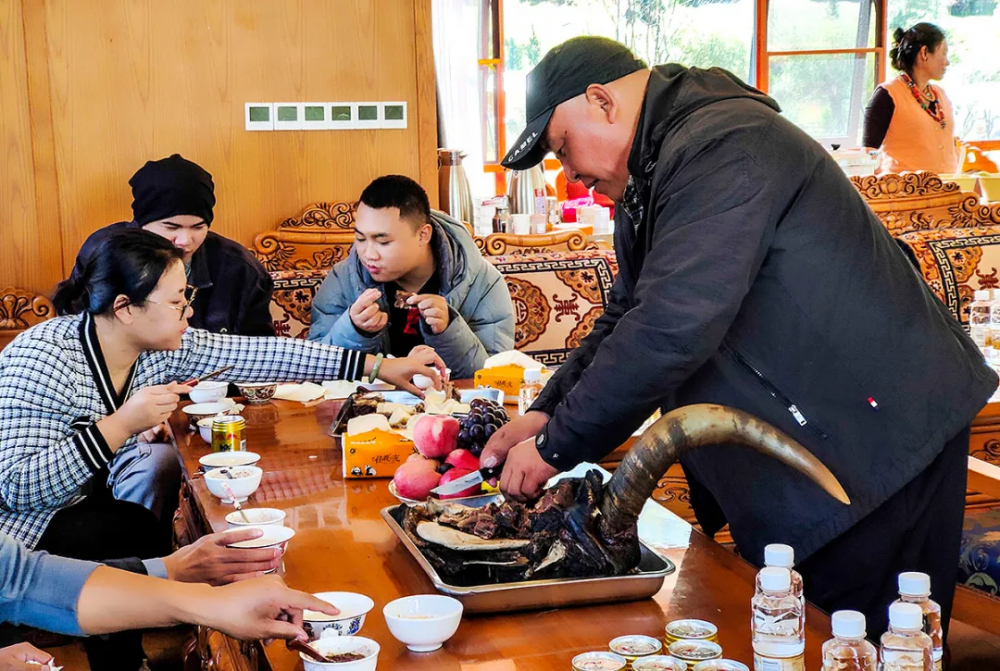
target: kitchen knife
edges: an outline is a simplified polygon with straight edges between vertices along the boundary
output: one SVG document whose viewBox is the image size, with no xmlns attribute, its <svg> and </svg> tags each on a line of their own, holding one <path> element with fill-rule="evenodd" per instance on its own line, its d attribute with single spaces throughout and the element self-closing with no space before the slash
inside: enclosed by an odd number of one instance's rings
<svg viewBox="0 0 1000 671">
<path fill-rule="evenodd" d="M 439 496 L 455 494 L 476 485 L 493 478 L 499 478 L 502 472 L 502 464 L 494 467 L 486 468 L 475 471 L 432 489 L 430 493 Z"/>
</svg>

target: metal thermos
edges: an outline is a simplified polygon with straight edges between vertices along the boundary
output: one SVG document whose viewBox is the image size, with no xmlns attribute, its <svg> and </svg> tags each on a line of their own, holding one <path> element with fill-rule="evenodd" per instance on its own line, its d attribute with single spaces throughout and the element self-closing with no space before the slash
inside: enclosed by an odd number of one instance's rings
<svg viewBox="0 0 1000 671">
<path fill-rule="evenodd" d="M 526 214 L 545 213 L 544 207 L 546 191 L 545 179 L 542 165 L 541 164 L 524 171 L 513 170 L 509 172 L 507 194 L 511 214 Z M 538 206 L 539 201 L 535 200 L 540 196 L 541 210 Z"/>
<path fill-rule="evenodd" d="M 465 154 L 459 150 L 447 149 L 438 149 L 438 169 L 440 209 L 454 218 L 471 225 L 474 221 L 474 212 L 470 186 L 463 166 L 461 161 Z"/>
</svg>

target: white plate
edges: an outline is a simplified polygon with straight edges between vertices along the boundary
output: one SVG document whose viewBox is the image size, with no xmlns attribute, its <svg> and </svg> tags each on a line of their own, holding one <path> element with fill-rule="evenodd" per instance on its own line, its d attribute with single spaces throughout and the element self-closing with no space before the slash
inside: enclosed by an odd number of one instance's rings
<svg viewBox="0 0 1000 671">
<path fill-rule="evenodd" d="M 485 494 L 474 496 L 442 500 L 443 503 L 454 503 L 474 508 L 482 507 L 494 502 L 501 502 L 503 498 L 501 494 L 498 493 L 494 494 Z M 403 503 L 411 505 L 419 504 L 424 502 L 403 497 L 399 495 L 395 487 L 394 481 L 390 481 L 388 487 L 391 494 L 396 498 Z"/>
</svg>

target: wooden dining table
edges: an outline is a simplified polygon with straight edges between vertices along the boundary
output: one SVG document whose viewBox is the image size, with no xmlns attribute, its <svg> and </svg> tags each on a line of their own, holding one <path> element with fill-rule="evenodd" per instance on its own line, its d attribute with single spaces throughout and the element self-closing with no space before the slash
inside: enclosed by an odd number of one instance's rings
<svg viewBox="0 0 1000 671">
<path fill-rule="evenodd" d="M 717 624 L 724 657 L 752 665 L 750 602 L 754 592 L 755 567 L 692 528 L 687 547 L 656 548 L 677 566 L 655 597 L 627 603 L 465 616 L 457 633 L 438 652 L 413 654 L 391 636 L 381 609 L 398 597 L 435 592 L 433 584 L 380 516 L 381 509 L 399 502 L 388 492 L 389 479 L 343 479 L 340 441 L 327 433 L 342 402 L 328 401 L 311 406 L 284 400 L 245 408 L 247 450 L 261 454 L 262 484 L 245 506 L 279 508 L 287 512 L 286 525 L 297 531 L 284 556 L 282 574 L 290 587 L 308 592 L 345 591 L 365 594 L 376 602 L 360 634 L 380 643 L 379 668 L 400 671 L 569 671 L 572 658 L 581 652 L 607 650 L 609 641 L 619 635 L 640 634 L 663 638 L 665 624 L 680 618 L 700 618 Z M 209 493 L 199 472 L 199 458 L 212 451 L 178 410 L 171 419 L 171 431 L 186 468 L 178 526 L 179 536 L 189 542 L 202 534 L 226 530 L 225 515 L 234 510 Z M 240 644 L 216 632 L 200 630 L 196 649 L 206 668 L 222 670 L 264 668 L 287 670 L 303 668 L 298 654 L 288 651 L 282 642 Z M 829 617 L 811 604 L 807 611 L 806 669 L 820 669 L 820 647 L 830 634 Z"/>
</svg>

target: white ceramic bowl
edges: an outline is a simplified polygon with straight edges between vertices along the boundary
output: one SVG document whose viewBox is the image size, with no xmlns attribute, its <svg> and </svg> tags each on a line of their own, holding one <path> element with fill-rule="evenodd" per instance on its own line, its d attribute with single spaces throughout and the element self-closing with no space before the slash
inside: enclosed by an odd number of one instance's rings
<svg viewBox="0 0 1000 671">
<path fill-rule="evenodd" d="M 458 629 L 463 612 L 463 604 L 456 599 L 442 595 L 416 595 L 395 600 L 384 606 L 383 613 L 389 629 L 393 636 L 414 652 L 428 652 L 439 649 Z"/>
<path fill-rule="evenodd" d="M 232 501 L 222 488 L 221 483 L 226 483 L 238 501 L 242 503 L 258 489 L 262 476 L 262 469 L 255 466 L 235 466 L 228 469 L 235 478 L 229 479 L 222 468 L 210 470 L 204 476 L 205 483 L 211 493 L 221 499 L 223 503 L 232 503 Z"/>
<path fill-rule="evenodd" d="M 240 466 L 249 466 L 256 465 L 261 458 L 259 454 L 246 451 L 236 451 L 234 452 L 220 452 L 207 454 L 199 459 L 199 462 L 206 472 L 213 469 Z"/>
<path fill-rule="evenodd" d="M 214 417 L 208 417 L 197 422 L 197 424 L 200 436 L 204 442 L 211 444 L 212 440 L 212 428 L 214 420 Z"/>
<path fill-rule="evenodd" d="M 412 381 L 415 386 L 420 389 L 430 389 L 433 385 L 433 378 L 418 373 L 413 376 Z M 451 368 L 446 368 L 446 373 L 450 378 Z"/>
<path fill-rule="evenodd" d="M 282 553 L 287 550 L 288 542 L 295 536 L 295 531 L 289 527 L 279 526 L 257 526 L 255 527 L 244 527 L 237 529 L 232 529 L 222 532 L 224 534 L 230 534 L 250 528 L 255 528 L 260 529 L 264 534 L 260 537 L 255 539 L 236 542 L 227 544 L 228 547 L 243 549 L 280 548 Z"/>
<path fill-rule="evenodd" d="M 263 404 L 269 402 L 273 397 L 276 392 L 277 387 L 277 383 L 261 383 L 235 382 L 236 386 L 244 397 L 247 404 L 254 405 Z"/>
<path fill-rule="evenodd" d="M 348 592 L 325 592 L 313 594 L 316 598 L 334 605 L 342 612 L 338 616 L 332 616 L 309 610 L 303 611 L 304 628 L 312 640 L 332 636 L 352 636 L 358 633 L 363 626 L 367 615 L 374 607 L 374 601 L 365 595 Z"/>
<path fill-rule="evenodd" d="M 183 407 L 182 410 L 187 416 L 192 427 L 196 427 L 198 422 L 204 419 L 215 417 L 218 414 L 227 412 L 231 409 L 232 404 L 221 401 L 207 403 L 196 403 Z"/>
<path fill-rule="evenodd" d="M 189 394 L 190 399 L 196 404 L 216 402 L 221 400 L 226 397 L 226 392 L 228 388 L 228 383 L 219 381 L 210 381 L 201 382 L 192 389 Z"/>
<path fill-rule="evenodd" d="M 323 655 L 340 653 L 363 652 L 369 653 L 367 657 L 358 661 L 335 663 L 319 663 L 300 652 L 305 671 L 375 671 L 380 647 L 376 641 L 367 638 L 354 636 L 346 636 L 342 637 L 331 637 L 322 639 L 313 643 L 312 646 Z"/>
<path fill-rule="evenodd" d="M 230 529 L 237 528 L 245 528 L 251 526 L 263 527 L 268 526 L 283 526 L 286 515 L 285 511 L 279 509 L 267 508 L 254 508 L 243 510 L 250 522 L 245 521 L 243 517 L 239 511 L 235 511 L 225 516 Z"/>
</svg>

